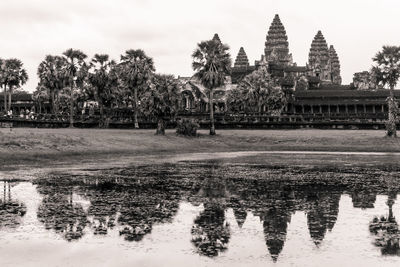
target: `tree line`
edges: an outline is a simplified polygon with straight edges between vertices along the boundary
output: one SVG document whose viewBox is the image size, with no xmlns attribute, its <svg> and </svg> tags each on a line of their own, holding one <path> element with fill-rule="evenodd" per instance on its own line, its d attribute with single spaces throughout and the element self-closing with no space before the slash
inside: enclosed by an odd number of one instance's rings
<svg viewBox="0 0 400 267">
<path fill-rule="evenodd" d="M 51 106 L 51 113 L 57 113 L 64 112 L 69 114 L 70 125 L 72 128 L 77 103 L 89 100 L 94 100 L 98 103 L 100 114 L 100 127 L 107 127 L 110 119 L 105 111 L 114 107 L 131 107 L 134 113 L 134 126 L 138 128 L 138 113 L 158 118 L 157 133 L 163 134 L 165 127 L 164 118 L 176 116 L 180 106 L 182 83 L 172 75 L 156 74 L 153 59 L 140 49 L 131 49 L 122 54 L 118 63 L 106 54 L 96 54 L 89 61 L 86 54 L 79 50 L 69 49 L 60 55 L 47 55 L 39 65 L 37 71 L 39 82 L 33 96 L 39 104 L 39 113 L 42 101 L 49 101 Z M 262 112 L 265 108 L 279 115 L 288 101 L 278 81 L 270 74 L 266 66 L 259 68 L 242 79 L 237 86 L 228 91 L 225 95 L 228 108 L 231 112 Z M 204 86 L 210 108 L 210 134 L 215 135 L 214 114 L 214 91 L 227 83 L 226 77 L 230 76 L 232 63 L 228 45 L 222 43 L 216 34 L 212 39 L 198 43 L 192 55 L 192 67 L 194 71 L 194 77 Z M 370 73 L 383 86 L 389 87 L 390 95 L 388 99 L 389 117 L 387 124 L 387 136 L 396 136 L 397 107 L 394 97 L 394 88 L 400 76 L 400 46 L 384 46 L 373 59 L 374 65 Z M 24 85 L 28 79 L 28 75 L 21 61 L 17 59 L 0 59 L 0 84 L 4 91 L 4 111 L 11 109 L 11 98 L 14 91 Z"/>
<path fill-rule="evenodd" d="M 119 62 L 114 61 L 106 54 L 95 54 L 92 59 L 87 60 L 87 55 L 79 50 L 69 49 L 61 55 L 48 55 L 39 65 L 37 72 L 39 80 L 34 96 L 38 103 L 49 100 L 51 107 L 51 113 L 57 113 L 64 112 L 69 114 L 71 128 L 73 123 L 75 108 L 78 102 L 93 99 L 98 103 L 100 115 L 100 127 L 107 127 L 110 119 L 105 111 L 114 107 L 131 107 L 134 113 L 133 118 L 135 128 L 139 128 L 138 114 L 156 117 L 158 122 L 157 133 L 162 135 L 165 131 L 165 118 L 175 116 L 180 108 L 181 94 L 183 84 L 172 75 L 155 73 L 155 68 L 153 59 L 140 49 L 127 50 L 120 58 Z M 227 81 L 226 77 L 230 75 L 232 61 L 229 52 L 229 47 L 217 38 L 198 43 L 192 55 L 193 60 L 192 67 L 195 72 L 194 76 L 206 89 L 209 106 L 213 107 L 214 90 L 225 85 Z M 229 110 L 233 112 L 237 110 L 246 111 L 247 107 L 260 106 L 266 103 L 271 109 L 281 110 L 285 103 L 285 97 L 280 88 L 272 78 L 266 68 L 261 68 L 244 79 L 235 90 L 228 91 L 226 95 Z M 210 109 L 210 135 L 215 134 L 214 117 L 214 107 Z"/>
</svg>

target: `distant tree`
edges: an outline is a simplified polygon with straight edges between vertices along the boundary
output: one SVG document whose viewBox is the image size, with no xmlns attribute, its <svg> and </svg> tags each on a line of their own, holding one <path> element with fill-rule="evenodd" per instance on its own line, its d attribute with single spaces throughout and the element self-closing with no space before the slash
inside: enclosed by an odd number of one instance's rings
<svg viewBox="0 0 400 267">
<path fill-rule="evenodd" d="M 387 136 L 392 137 L 397 137 L 396 123 L 397 119 L 397 107 L 394 94 L 394 89 L 400 77 L 400 46 L 383 46 L 383 49 L 377 53 L 373 59 L 375 65 L 373 68 L 373 72 L 378 83 L 380 83 L 384 86 L 389 86 L 390 94 L 388 100 L 389 116 L 387 124 Z"/>
<path fill-rule="evenodd" d="M 119 65 L 119 75 L 122 81 L 130 93 L 133 93 L 134 113 L 134 127 L 139 129 L 138 118 L 139 102 L 139 98 L 138 94 L 146 90 L 150 85 L 152 76 L 155 70 L 153 59 L 147 56 L 143 50 L 139 49 L 135 50 L 131 49 L 126 51 L 124 55 L 121 55 L 121 61 Z"/>
<path fill-rule="evenodd" d="M 8 59 L 4 61 L 3 74 L 3 81 L 6 87 L 7 85 L 8 87 L 8 109 L 12 108 L 11 107 L 11 100 L 13 92 L 13 90 L 19 88 L 26 83 L 28 79 L 28 75 L 26 70 L 23 68 L 23 64 L 21 60 L 12 58 L 13 59 Z"/>
<path fill-rule="evenodd" d="M 5 78 L 5 60 L 0 58 L 0 87 L 4 87 L 4 111 L 6 112 L 8 110 L 7 107 L 7 86 Z"/>
<path fill-rule="evenodd" d="M 193 61 L 192 66 L 195 72 L 195 76 L 208 91 L 208 95 L 210 108 L 210 135 L 215 135 L 214 115 L 213 98 L 213 94 L 215 89 L 224 85 L 226 81 L 226 76 L 230 74 L 230 70 L 232 62 L 229 52 L 228 53 L 229 47 L 221 42 L 218 37 L 211 40 L 199 42 L 196 49 L 192 55 Z"/>
<path fill-rule="evenodd" d="M 149 88 L 144 94 L 141 102 L 142 104 L 143 113 L 157 117 L 158 123 L 156 134 L 159 135 L 165 135 L 165 118 L 175 116 L 179 108 L 180 100 L 181 97 L 180 92 L 180 85 L 178 81 L 171 75 L 163 75 L 155 74 L 152 80 L 152 84 Z"/>
<path fill-rule="evenodd" d="M 46 89 L 48 94 L 51 106 L 51 113 L 58 113 L 59 103 L 59 94 L 69 82 L 69 78 L 66 72 L 67 62 L 65 58 L 61 56 L 57 56 L 47 55 L 44 60 L 40 63 L 38 67 L 37 74 L 39 78 L 39 84 L 37 88 L 40 88 L 41 90 Z"/>
<path fill-rule="evenodd" d="M 262 112 L 263 107 L 265 104 L 270 112 L 276 112 L 280 113 L 283 108 L 286 104 L 286 99 L 284 94 L 281 88 L 270 75 L 265 67 L 262 67 L 248 75 L 239 83 L 238 87 L 242 92 L 244 98 L 243 100 L 246 104 L 247 107 L 256 107 L 257 112 Z"/>
<path fill-rule="evenodd" d="M 226 100 L 227 104 L 227 108 L 229 112 L 238 113 L 246 110 L 246 106 L 245 97 L 242 90 L 237 87 L 236 87 L 234 88 L 233 88 L 227 92 Z"/>
<path fill-rule="evenodd" d="M 38 113 L 42 113 L 42 106 L 45 101 L 49 99 L 48 90 L 47 88 L 39 84 L 34 92 L 33 91 L 32 97 L 33 99 L 37 104 L 39 108 L 38 109 L 36 112 Z"/>
<path fill-rule="evenodd" d="M 74 95 L 75 87 L 77 83 L 82 83 L 86 75 L 86 70 L 87 66 L 84 60 L 88 57 L 80 50 L 75 50 L 71 48 L 71 49 L 66 50 L 63 54 L 67 62 L 66 73 L 69 78 L 70 102 L 70 127 L 73 127 L 74 105 Z"/>
<path fill-rule="evenodd" d="M 111 108 L 112 102 L 116 97 L 118 89 L 118 77 L 116 71 L 116 63 L 114 60 L 110 60 L 108 55 L 104 54 L 95 54 L 90 63 L 90 67 L 88 77 L 88 81 L 91 86 L 90 87 L 93 91 L 94 97 L 97 102 L 99 106 L 101 119 L 100 120 L 100 127 L 108 128 L 108 119 L 105 119 L 104 107 Z"/>
</svg>

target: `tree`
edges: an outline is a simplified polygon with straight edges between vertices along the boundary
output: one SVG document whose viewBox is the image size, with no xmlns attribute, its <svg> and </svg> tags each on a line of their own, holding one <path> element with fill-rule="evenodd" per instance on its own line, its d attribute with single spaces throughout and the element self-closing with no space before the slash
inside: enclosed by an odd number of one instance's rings
<svg viewBox="0 0 400 267">
<path fill-rule="evenodd" d="M 5 78 L 5 60 L 4 60 L 0 58 L 0 87 L 4 86 L 4 111 L 5 113 L 8 109 L 7 108 L 7 96 L 6 91 L 7 93 L 6 86 L 7 86 Z"/>
<path fill-rule="evenodd" d="M 146 92 L 145 92 L 141 102 L 142 102 L 142 108 L 145 114 L 154 116 L 158 119 L 158 124 L 156 132 L 157 135 L 165 135 L 165 117 L 170 117 L 175 116 L 179 108 L 180 100 L 180 85 L 178 81 L 171 75 L 154 75 L 152 80 L 152 84 Z"/>
<path fill-rule="evenodd" d="M 236 96 L 228 96 L 229 102 L 232 102 L 231 105 L 242 105 L 246 111 L 254 111 L 261 113 L 264 105 L 267 106 L 268 110 L 273 113 L 280 113 L 287 103 L 286 98 L 281 88 L 271 76 L 265 67 L 260 67 L 259 69 L 244 77 L 239 83 L 237 89 L 233 90 L 231 94 L 237 95 L 240 98 L 232 99 Z M 255 110 L 251 107 L 257 108 Z"/>
<path fill-rule="evenodd" d="M 133 95 L 134 113 L 134 122 L 135 128 L 139 128 L 138 121 L 139 100 L 138 97 L 139 91 L 142 92 L 147 89 L 150 84 L 151 78 L 155 70 L 153 59 L 147 56 L 143 50 L 139 49 L 135 50 L 131 49 L 126 51 L 124 55 L 121 55 L 121 62 L 119 66 L 120 77 L 124 84 Z"/>
<path fill-rule="evenodd" d="M 48 89 L 39 83 L 39 84 L 36 89 L 33 93 L 32 97 L 34 101 L 38 104 L 39 109 L 38 109 L 37 113 L 42 113 L 42 104 L 44 101 L 49 99 L 48 93 Z"/>
<path fill-rule="evenodd" d="M 231 63 L 231 58 L 229 52 L 228 53 L 229 47 L 226 45 L 221 43 L 215 36 L 212 40 L 204 41 L 200 42 L 192 55 L 193 61 L 192 66 L 195 72 L 195 76 L 208 91 L 210 110 L 210 135 L 215 135 L 214 115 L 213 98 L 213 93 L 215 89 L 224 85 L 226 77 L 230 73 Z"/>
<path fill-rule="evenodd" d="M 384 86 L 389 86 L 389 93 L 388 102 L 389 116 L 388 121 L 386 125 L 387 131 L 387 136 L 392 137 L 396 137 L 397 135 L 396 125 L 397 107 L 395 100 L 394 93 L 394 89 L 400 77 L 400 46 L 383 46 L 383 49 L 377 53 L 373 59 L 375 66 L 373 66 L 373 72 L 378 83 L 380 83 Z"/>
<path fill-rule="evenodd" d="M 52 113 L 58 113 L 59 99 L 59 94 L 64 88 L 69 81 L 66 71 L 67 62 L 65 58 L 61 56 L 57 56 L 47 55 L 44 61 L 41 62 L 38 67 L 37 74 L 39 78 L 39 84 L 38 88 L 42 90 L 45 88 L 48 92 L 50 98 Z"/>
<path fill-rule="evenodd" d="M 8 85 L 8 104 L 7 108 L 11 110 L 11 102 L 12 94 L 14 89 L 19 88 L 26 83 L 28 79 L 28 75 L 26 70 L 23 67 L 23 63 L 19 59 L 11 58 L 13 59 L 8 59 L 4 61 L 3 74 L 3 80 L 5 88 L 5 90 Z M 5 102 L 6 104 L 6 100 L 5 98 Z"/>
<path fill-rule="evenodd" d="M 118 88 L 118 77 L 116 71 L 116 64 L 114 60 L 109 60 L 109 56 L 105 54 L 95 54 L 93 58 L 90 63 L 90 67 L 88 77 L 88 81 L 91 86 L 93 90 L 95 100 L 98 102 L 99 106 L 101 119 L 100 120 L 100 127 L 104 127 L 107 128 L 109 120 L 104 118 L 104 106 L 111 108 L 112 103 L 116 96 Z"/>
<path fill-rule="evenodd" d="M 74 105 L 74 92 L 75 84 L 83 81 L 86 74 L 86 65 L 85 60 L 88 56 L 79 50 L 75 50 L 71 48 L 71 49 L 66 50 L 63 54 L 67 62 L 66 73 L 69 78 L 70 100 L 70 127 L 73 128 Z"/>
</svg>

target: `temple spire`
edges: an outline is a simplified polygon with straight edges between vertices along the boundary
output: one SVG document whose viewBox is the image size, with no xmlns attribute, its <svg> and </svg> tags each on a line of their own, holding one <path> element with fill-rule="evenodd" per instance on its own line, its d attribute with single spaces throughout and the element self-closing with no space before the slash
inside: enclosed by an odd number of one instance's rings
<svg viewBox="0 0 400 267">
<path fill-rule="evenodd" d="M 331 45 L 329 49 L 329 63 L 331 74 L 331 80 L 333 84 L 338 84 L 340 85 L 342 81 L 340 73 L 340 62 L 336 51 L 333 45 Z"/>
<path fill-rule="evenodd" d="M 248 57 L 247 56 L 245 51 L 243 47 L 242 46 L 239 50 L 239 51 L 234 64 L 234 67 L 238 68 L 243 67 L 248 67 L 249 65 Z"/>
<path fill-rule="evenodd" d="M 319 30 L 315 36 L 311 44 L 311 46 L 309 54 L 309 64 L 312 66 L 318 64 L 322 67 L 326 66 L 328 64 L 329 56 L 328 46 L 324 37 L 321 31 Z"/>
<path fill-rule="evenodd" d="M 288 38 L 286 34 L 286 31 L 282 23 L 278 14 L 276 14 L 268 31 L 265 44 L 265 57 L 266 61 L 272 61 L 286 65 L 292 64 L 291 56 L 289 53 L 289 47 Z"/>
</svg>

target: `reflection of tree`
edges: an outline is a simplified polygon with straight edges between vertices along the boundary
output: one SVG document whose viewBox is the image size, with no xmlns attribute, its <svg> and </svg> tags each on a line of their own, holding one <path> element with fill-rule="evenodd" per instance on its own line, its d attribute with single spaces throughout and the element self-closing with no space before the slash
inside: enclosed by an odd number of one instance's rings
<svg viewBox="0 0 400 267">
<path fill-rule="evenodd" d="M 81 205 L 73 202 L 72 192 L 68 194 L 57 192 L 46 196 L 45 195 L 38 209 L 37 215 L 40 222 L 44 223 L 46 229 L 53 229 L 57 233 L 61 234 L 63 238 L 69 241 L 78 239 L 82 237 L 84 233 L 83 231 L 86 226 L 87 222 L 86 214 Z"/>
<path fill-rule="evenodd" d="M 174 197 L 167 196 L 169 193 L 150 190 L 139 191 L 131 190 L 124 194 L 120 211 L 120 216 L 117 221 L 124 227 L 119 233 L 124 236 L 127 241 L 140 241 L 147 234 L 151 232 L 153 224 L 171 222 L 179 207 L 179 200 Z"/>
<path fill-rule="evenodd" d="M 192 228 L 192 242 L 195 246 L 199 254 L 211 257 L 216 256 L 221 252 L 226 250 L 229 241 L 230 235 L 230 229 L 229 225 L 225 220 L 225 211 L 221 204 L 215 201 L 211 201 L 204 204 L 204 210 L 200 214 L 194 221 L 194 224 Z"/>
<path fill-rule="evenodd" d="M 388 197 L 387 204 L 389 208 L 389 213 L 388 217 L 382 216 L 380 218 L 376 217 L 370 222 L 369 229 L 371 233 L 375 235 L 375 246 L 380 247 L 382 255 L 396 255 L 400 256 L 400 232 L 398 224 L 393 214 L 392 207 L 395 201 L 397 193 L 396 191 L 389 191 Z"/>
<path fill-rule="evenodd" d="M 13 183 L 6 181 L 1 182 L 3 185 L 3 196 L 0 200 L 0 229 L 4 227 L 10 228 L 14 228 L 18 226 L 21 222 L 21 218 L 25 215 L 26 211 L 26 207 L 24 203 L 12 199 L 11 194 L 11 188 Z"/>
<path fill-rule="evenodd" d="M 213 257 L 226 250 L 230 237 L 230 227 L 225 218 L 226 200 L 228 193 L 225 178 L 217 175 L 219 173 L 217 163 L 208 165 L 208 176 L 201 181 L 201 186 L 195 198 L 202 201 L 205 209 L 197 216 L 192 227 L 192 242 L 195 246 L 198 253 L 206 256 Z"/>
<path fill-rule="evenodd" d="M 128 241 L 139 241 L 147 234 L 151 232 L 154 223 L 161 223 L 170 222 L 178 210 L 180 194 L 177 186 L 173 180 L 166 179 L 154 172 L 145 174 L 151 176 L 144 179 L 137 179 L 130 177 L 131 172 L 127 171 L 122 177 L 116 174 L 110 176 L 105 174 L 98 177 L 90 177 L 72 176 L 60 177 L 56 176 L 37 180 L 38 190 L 44 196 L 38 211 L 38 219 L 44 223 L 47 229 L 54 229 L 57 233 L 61 233 L 65 239 L 69 240 L 81 238 L 86 226 L 91 226 L 94 234 L 107 234 L 108 229 L 118 226 L 121 235 Z M 72 199 L 73 193 L 84 196 L 90 203 L 86 213 L 82 205 Z"/>
</svg>

